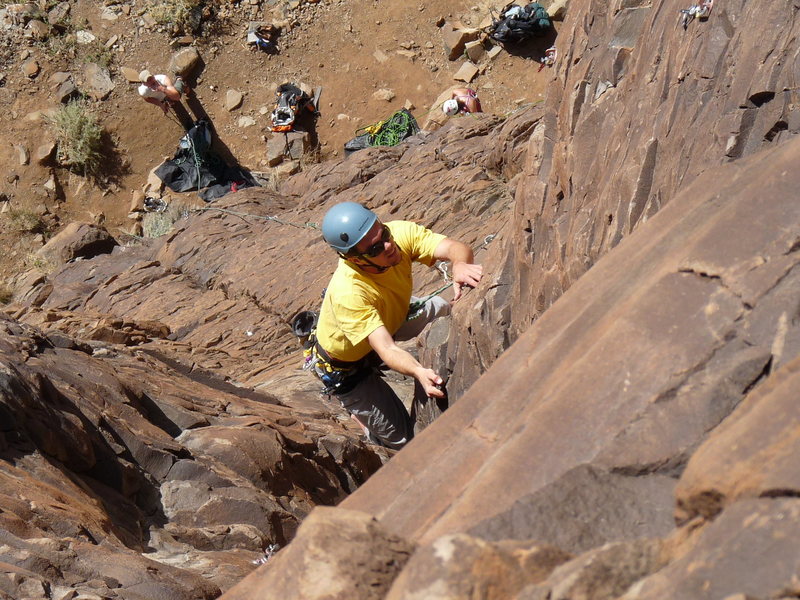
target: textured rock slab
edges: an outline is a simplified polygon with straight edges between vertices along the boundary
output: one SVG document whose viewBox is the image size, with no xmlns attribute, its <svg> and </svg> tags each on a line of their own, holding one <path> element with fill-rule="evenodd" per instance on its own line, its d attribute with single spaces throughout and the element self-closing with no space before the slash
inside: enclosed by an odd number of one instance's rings
<svg viewBox="0 0 800 600">
<path fill-rule="evenodd" d="M 726 420 L 694 454 L 681 478 L 676 491 L 680 520 L 686 520 L 698 515 L 711 518 L 728 505 L 744 497 L 794 496 L 800 495 L 800 466 L 797 459 L 800 454 L 800 412 L 797 402 L 800 391 L 800 358 L 796 358 L 776 372 L 761 386 L 752 392 L 730 417 Z"/>
<path fill-rule="evenodd" d="M 344 496 L 343 485 L 352 489 L 381 464 L 377 456 L 360 456 L 364 448 L 323 410 L 292 412 L 267 394 L 241 389 L 173 361 L 105 342 L 77 340 L 53 328 L 44 335 L 29 325 L 22 325 L 0 313 L 0 560 L 33 573 L 13 583 L 67 588 L 83 593 L 95 579 L 106 582 L 96 590 L 100 597 L 108 597 L 124 581 L 131 598 L 212 598 L 250 572 L 265 546 L 274 543 L 284 545 L 294 535 L 299 520 L 325 495 L 330 500 Z M 35 319 L 81 330 L 91 321 L 106 321 L 110 327 L 128 328 L 122 320 L 36 311 Z M 10 597 L 28 596 L 15 587 Z"/>
<path fill-rule="evenodd" d="M 546 598 L 550 600 L 615 600 L 633 584 L 663 567 L 668 555 L 663 550 L 661 540 L 642 540 L 609 544 L 590 551 L 556 568 L 543 584 L 529 587 L 517 596 L 517 600 L 533 600 Z"/>
<path fill-rule="evenodd" d="M 481 598 L 488 600 L 504 600 L 512 597 L 525 586 L 543 581 L 556 567 L 569 559 L 570 555 L 555 547 L 524 542 L 495 544 L 463 534 L 441 537 L 428 546 L 417 549 L 391 588 L 385 600 L 411 600 L 419 598 L 436 598 L 442 600 L 470 600 L 474 598 L 476 589 L 481 590 Z"/>
<path fill-rule="evenodd" d="M 796 542 L 800 533 L 800 501 L 794 498 L 780 499 L 752 499 L 739 501 L 729 507 L 702 532 L 695 546 L 692 550 L 657 573 L 634 585 L 622 600 L 697 600 L 711 598 L 724 598 L 738 594 L 760 598 L 795 597 L 800 591 L 797 579 L 797 565 L 800 560 L 800 550 Z"/>
<path fill-rule="evenodd" d="M 609 542 L 667 535 L 675 525 L 672 517 L 675 480 L 667 476 L 653 475 L 638 477 L 613 474 L 589 465 L 581 465 L 567 472 L 561 478 L 530 495 L 518 499 L 506 512 L 480 522 L 468 530 L 473 535 L 493 540 L 530 538 L 552 544 L 569 552 L 580 553 Z"/>
<path fill-rule="evenodd" d="M 506 512 L 515 500 L 542 488 L 579 464 L 596 460 L 608 468 L 633 473 L 672 472 L 763 376 L 761 368 L 750 368 L 750 380 L 728 389 L 712 377 L 704 382 L 696 377 L 717 357 L 725 356 L 728 364 L 747 364 L 758 345 L 766 357 L 775 340 L 793 339 L 797 325 L 780 325 L 785 307 L 771 302 L 791 280 L 799 262 L 797 232 L 800 228 L 800 207 L 791 197 L 800 177 L 792 166 L 800 157 L 800 140 L 793 141 L 701 178 L 577 282 L 457 403 L 458 410 L 446 412 L 343 505 L 377 514 L 390 527 L 423 541 L 469 528 L 481 520 Z M 763 317 L 755 345 L 750 323 L 761 305 L 771 306 L 771 322 Z M 648 427 L 649 436 L 628 435 L 649 420 L 668 424 L 667 428 Z M 688 434 L 675 437 L 675 424 L 686 425 Z M 653 452 L 644 466 L 636 456 Z M 473 315 L 485 300 L 477 294 Z M 455 357 L 459 348 L 448 347 L 448 354 Z M 486 286 L 497 284 L 490 274 Z"/>
<path fill-rule="evenodd" d="M 293 543 L 223 596 L 227 600 L 249 599 L 257 596 L 266 600 L 276 599 L 289 600 L 378 600 L 384 598 L 392 582 L 405 564 L 413 551 L 413 546 L 401 538 L 387 532 L 370 516 L 355 511 L 318 507 L 304 521 Z"/>
</svg>

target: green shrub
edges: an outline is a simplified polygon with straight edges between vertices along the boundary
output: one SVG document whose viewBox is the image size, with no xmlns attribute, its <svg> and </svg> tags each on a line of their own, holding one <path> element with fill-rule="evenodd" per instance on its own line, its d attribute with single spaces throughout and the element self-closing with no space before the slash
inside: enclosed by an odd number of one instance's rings
<svg viewBox="0 0 800 600">
<path fill-rule="evenodd" d="M 158 24 L 172 27 L 174 31 L 190 33 L 198 30 L 202 20 L 202 15 L 204 0 L 152 0 L 149 13 Z"/>
<path fill-rule="evenodd" d="M 87 104 L 83 101 L 72 101 L 58 110 L 49 120 L 55 134 L 58 147 L 58 157 L 61 165 L 80 174 L 91 176 L 97 176 L 100 166 L 103 131 L 94 114 L 89 111 Z"/>
<path fill-rule="evenodd" d="M 86 45 L 84 51 L 82 59 L 84 63 L 94 63 L 106 69 L 110 67 L 114 58 L 114 53 L 110 48 L 106 48 L 105 45 L 97 40 Z"/>
</svg>

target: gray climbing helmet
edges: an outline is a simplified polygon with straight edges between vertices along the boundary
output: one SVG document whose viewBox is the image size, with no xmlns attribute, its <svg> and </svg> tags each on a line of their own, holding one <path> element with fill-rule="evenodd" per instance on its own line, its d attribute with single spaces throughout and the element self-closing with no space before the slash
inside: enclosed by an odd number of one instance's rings
<svg viewBox="0 0 800 600">
<path fill-rule="evenodd" d="M 346 254 L 361 241 L 377 220 L 377 216 L 370 210 L 357 203 L 351 202 L 344 202 L 331 207 L 322 220 L 322 229 L 323 237 L 330 246 L 339 252 Z"/>
</svg>

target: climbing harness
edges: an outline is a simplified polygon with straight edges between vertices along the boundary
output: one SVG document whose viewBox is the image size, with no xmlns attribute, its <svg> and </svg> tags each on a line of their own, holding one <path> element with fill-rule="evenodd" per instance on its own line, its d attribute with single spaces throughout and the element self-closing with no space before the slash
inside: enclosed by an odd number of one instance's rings
<svg viewBox="0 0 800 600">
<path fill-rule="evenodd" d="M 315 118 L 319 116 L 317 105 L 321 89 L 316 92 L 313 98 L 292 83 L 284 83 L 276 89 L 276 104 L 270 115 L 271 124 L 271 131 L 287 133 L 294 129 L 296 119 L 301 111 L 308 110 Z"/>
<path fill-rule="evenodd" d="M 368 355 L 360 360 L 353 362 L 338 361 L 329 356 L 316 340 L 316 333 L 314 329 L 309 336 L 303 351 L 304 361 L 302 369 L 312 371 L 320 380 L 324 387 L 323 393 L 328 395 L 345 393 L 353 389 L 369 372 Z"/>
</svg>

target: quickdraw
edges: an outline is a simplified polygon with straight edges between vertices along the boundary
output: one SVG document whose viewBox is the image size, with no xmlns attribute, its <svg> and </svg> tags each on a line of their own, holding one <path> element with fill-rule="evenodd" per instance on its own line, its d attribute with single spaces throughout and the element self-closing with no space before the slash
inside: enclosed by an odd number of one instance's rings
<svg viewBox="0 0 800 600">
<path fill-rule="evenodd" d="M 447 263 L 442 262 L 437 265 L 437 269 L 442 273 L 444 279 L 447 283 L 443 286 L 429 295 L 410 304 L 408 313 L 406 319 L 408 321 L 420 316 L 427 301 L 443 292 L 454 284 L 450 281 L 451 277 L 448 272 Z M 485 237 L 483 242 L 475 251 L 479 251 L 487 246 L 496 238 L 497 234 L 490 234 Z"/>
</svg>

